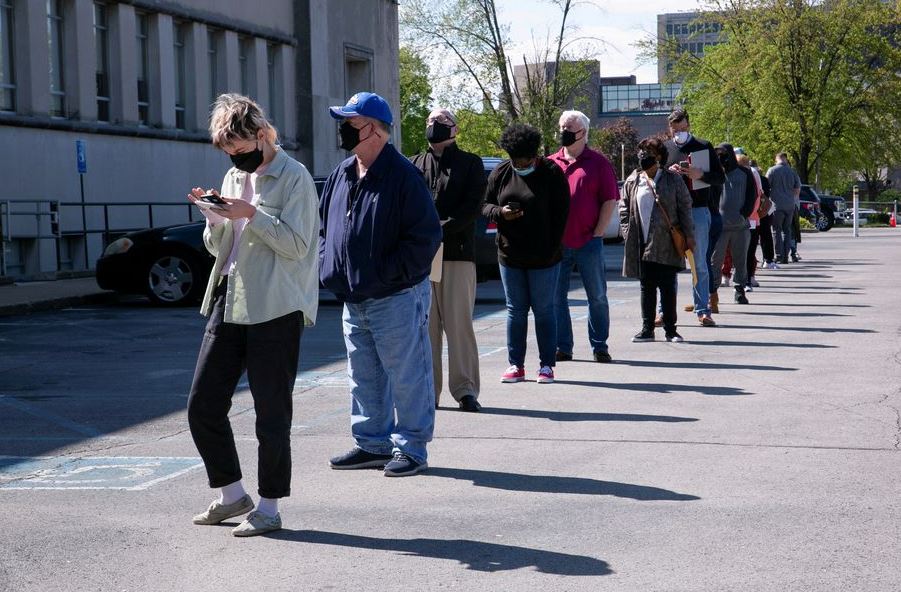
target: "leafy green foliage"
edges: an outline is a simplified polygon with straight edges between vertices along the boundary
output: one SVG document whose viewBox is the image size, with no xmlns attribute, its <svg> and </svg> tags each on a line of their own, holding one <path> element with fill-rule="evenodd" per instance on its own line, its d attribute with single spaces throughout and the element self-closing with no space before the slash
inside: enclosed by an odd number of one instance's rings
<svg viewBox="0 0 901 592">
<path fill-rule="evenodd" d="M 628 177 L 632 171 L 638 168 L 637 147 L 639 140 L 636 130 L 628 118 L 620 118 L 610 125 L 600 129 L 593 129 L 590 138 L 589 145 L 594 146 L 606 156 L 614 166 L 618 179 L 624 180 L 623 176 Z M 623 166 L 623 153 L 625 157 L 625 162 Z"/>
<path fill-rule="evenodd" d="M 408 47 L 401 46 L 399 53 L 399 77 L 401 121 L 401 147 L 404 154 L 412 155 L 424 150 L 427 146 L 425 135 L 426 121 L 430 112 L 430 106 L 432 90 L 430 82 L 430 69 L 421 56 Z"/>
</svg>

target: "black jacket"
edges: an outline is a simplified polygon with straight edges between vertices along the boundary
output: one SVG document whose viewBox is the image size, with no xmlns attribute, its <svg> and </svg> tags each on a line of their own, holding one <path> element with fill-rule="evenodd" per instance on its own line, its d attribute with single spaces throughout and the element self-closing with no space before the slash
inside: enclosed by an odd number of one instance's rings
<svg viewBox="0 0 901 592">
<path fill-rule="evenodd" d="M 500 263 L 508 267 L 527 269 L 542 269 L 556 264 L 562 257 L 562 238 L 568 217 L 570 196 L 569 185 L 561 169 L 549 159 L 539 157 L 534 172 L 526 176 L 520 176 L 514 171 L 510 160 L 503 161 L 489 176 L 485 203 L 481 211 L 491 221 L 496 222 L 498 253 Z M 501 213 L 502 207 L 512 201 L 519 202 L 524 216 L 509 221 L 504 219 Z"/>
<path fill-rule="evenodd" d="M 705 207 L 714 208 L 718 206 L 720 194 L 720 186 L 724 185 L 725 181 L 724 173 L 711 142 L 692 136 L 686 144 L 678 146 L 671 138 L 664 143 L 668 153 L 665 165 L 667 169 L 672 165 L 687 159 L 688 154 L 702 150 L 707 150 L 710 163 L 710 171 L 703 174 L 701 180 L 712 186 L 699 189 L 693 189 L 690 179 L 683 175 L 683 180 L 686 184 L 692 197 L 692 208 Z"/>
<path fill-rule="evenodd" d="M 422 171 L 427 185 L 431 189 L 432 195 L 439 217 L 443 222 L 443 241 L 444 245 L 443 260 L 448 261 L 468 261 L 475 262 L 475 224 L 485 192 L 487 182 L 482 159 L 476 155 L 462 150 L 454 143 L 445 147 L 440 158 L 430 149 L 411 158 L 412 163 Z"/>
</svg>

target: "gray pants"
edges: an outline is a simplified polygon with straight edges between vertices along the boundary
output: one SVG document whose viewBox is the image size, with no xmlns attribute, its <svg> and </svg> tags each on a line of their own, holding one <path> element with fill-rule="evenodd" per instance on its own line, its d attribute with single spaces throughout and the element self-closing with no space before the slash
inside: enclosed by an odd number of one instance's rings
<svg viewBox="0 0 901 592">
<path fill-rule="evenodd" d="M 722 279 L 722 267 L 727 251 L 731 251 L 733 266 L 733 285 L 744 288 L 748 282 L 747 267 L 744 263 L 747 258 L 747 253 L 750 240 L 750 229 L 746 227 L 724 227 L 712 254 L 712 270 L 713 274 L 712 285 L 719 286 Z"/>
<path fill-rule="evenodd" d="M 772 216 L 772 227 L 775 245 L 775 255 L 781 262 L 787 259 L 793 243 L 792 221 L 794 212 L 778 209 L 776 209 Z"/>
</svg>

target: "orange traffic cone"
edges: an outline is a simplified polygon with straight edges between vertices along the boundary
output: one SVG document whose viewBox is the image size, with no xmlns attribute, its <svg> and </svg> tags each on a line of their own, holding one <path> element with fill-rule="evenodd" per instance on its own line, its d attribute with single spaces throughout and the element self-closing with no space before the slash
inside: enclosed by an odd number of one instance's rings
<svg viewBox="0 0 901 592">
<path fill-rule="evenodd" d="M 895 213 L 893 212 L 890 217 L 889 222 L 889 226 L 893 228 L 895 228 L 897 225 Z"/>
</svg>

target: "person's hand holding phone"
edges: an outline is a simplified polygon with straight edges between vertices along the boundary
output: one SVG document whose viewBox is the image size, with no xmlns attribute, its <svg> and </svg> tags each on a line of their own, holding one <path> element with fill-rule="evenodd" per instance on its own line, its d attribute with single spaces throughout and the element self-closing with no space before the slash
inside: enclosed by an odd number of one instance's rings
<svg viewBox="0 0 901 592">
<path fill-rule="evenodd" d="M 205 190 L 196 186 L 187 197 L 189 201 L 195 204 L 203 215 L 208 221 L 210 225 L 216 225 L 222 223 L 226 218 L 222 216 L 220 206 L 210 202 L 211 196 L 224 202 L 219 195 L 214 189 Z"/>
<path fill-rule="evenodd" d="M 520 203 L 515 201 L 508 201 L 501 209 L 501 214 L 504 220 L 511 221 L 519 218 L 523 216 L 523 212 Z"/>
</svg>

